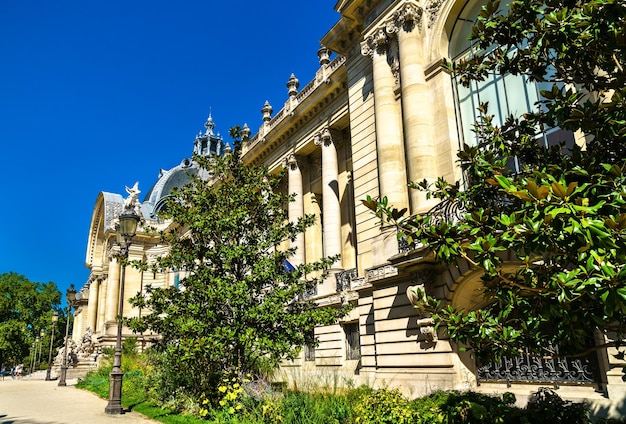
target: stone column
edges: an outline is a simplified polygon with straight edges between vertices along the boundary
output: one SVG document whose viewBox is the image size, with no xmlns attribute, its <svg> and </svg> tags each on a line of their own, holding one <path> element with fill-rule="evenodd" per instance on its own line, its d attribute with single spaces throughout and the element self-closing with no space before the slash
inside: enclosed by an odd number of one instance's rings
<svg viewBox="0 0 626 424">
<path fill-rule="evenodd" d="M 322 192 L 323 214 L 323 232 L 325 256 L 331 256 L 342 254 L 341 232 L 341 216 L 338 181 L 338 161 L 336 147 L 333 140 L 330 129 L 326 127 L 315 138 L 315 144 L 321 146 L 322 154 Z M 332 269 L 342 269 L 342 260 L 340 256 L 337 261 L 333 263 Z"/>
<path fill-rule="evenodd" d="M 97 329 L 96 324 L 97 326 L 98 300 L 98 293 L 99 279 L 91 280 L 89 288 L 88 313 L 87 325 L 94 333 Z"/>
<path fill-rule="evenodd" d="M 379 176 L 380 194 L 388 198 L 389 204 L 399 209 L 408 207 L 408 194 L 405 156 L 401 120 L 402 112 L 395 95 L 396 78 L 388 61 L 389 40 L 384 30 L 379 28 L 375 34 L 367 37 L 361 44 L 361 54 L 372 57 L 373 63 L 374 102 Z"/>
<path fill-rule="evenodd" d="M 106 309 L 105 319 L 106 323 L 115 322 L 118 309 L 120 278 L 120 266 L 116 257 L 112 257 L 109 263 L 109 269 L 107 286 Z"/>
<path fill-rule="evenodd" d="M 436 181 L 438 174 L 436 153 L 434 143 L 434 139 L 430 133 L 431 124 L 430 115 L 430 100 L 425 78 L 424 65 L 423 41 L 420 32 L 422 21 L 422 9 L 412 4 L 405 4 L 386 25 L 387 33 L 398 33 L 399 66 L 402 100 L 402 112 L 405 141 L 406 157 L 409 181 L 419 182 L 425 179 L 430 182 Z M 410 190 L 411 213 L 425 212 L 437 203 L 436 199 L 426 199 L 426 193 L 416 190 Z"/>
<path fill-rule="evenodd" d="M 285 162 L 288 169 L 288 190 L 290 195 L 295 195 L 294 201 L 290 202 L 288 206 L 289 221 L 293 223 L 304 217 L 303 186 L 302 173 L 296 155 L 291 154 Z M 295 266 L 305 263 L 305 242 L 304 233 L 299 233 L 291 244 L 296 250 L 295 254 L 290 258 L 290 262 Z"/>
<path fill-rule="evenodd" d="M 97 320 L 97 330 L 101 334 L 104 332 L 106 319 L 106 303 L 107 281 L 108 278 L 105 274 L 99 283 L 98 305 Z"/>
</svg>

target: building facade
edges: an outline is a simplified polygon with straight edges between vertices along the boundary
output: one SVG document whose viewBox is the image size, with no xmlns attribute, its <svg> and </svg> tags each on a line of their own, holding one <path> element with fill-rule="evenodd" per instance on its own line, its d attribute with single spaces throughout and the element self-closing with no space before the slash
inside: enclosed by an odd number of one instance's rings
<svg viewBox="0 0 626 424">
<path fill-rule="evenodd" d="M 604 350 L 585 358 L 546 361 L 524 356 L 507 359 L 498 364 L 477 364 L 473 357 L 435 330 L 433 320 L 417 311 L 410 289 L 417 286 L 455 306 L 470 309 L 480 304 L 480 273 L 463 260 L 446 267 L 435 262 L 426 248 L 406 250 L 391 229 L 381 228 L 379 220 L 360 201 L 368 197 L 386 196 L 393 207 L 406 208 L 412 214 L 442 214 L 450 212 L 418 191 L 408 189 L 408 181 L 461 180 L 461 171 L 455 164 L 457 150 L 464 143 L 472 143 L 471 125 L 479 101 L 497 105 L 496 119 L 530 110 L 541 87 L 519 77 L 499 76 L 464 89 L 440 66 L 442 57 L 453 60 L 472 53 L 467 37 L 481 3 L 473 0 L 339 0 L 335 6 L 341 17 L 322 39 L 318 54 L 320 66 L 314 79 L 301 88 L 294 74 L 287 82 L 287 99 L 276 114 L 267 101 L 261 111 L 261 125 L 244 146 L 243 160 L 251 164 L 265 164 L 271 170 L 288 169 L 286 189 L 297 196 L 289 206 L 290 220 L 308 214 L 316 214 L 318 223 L 294 242 L 297 249 L 294 264 L 340 254 L 327 279 L 311 295 L 321 306 L 351 302 L 356 307 L 337 324 L 315 329 L 318 346 L 306 346 L 299 359 L 283 364 L 279 378 L 292 385 L 365 385 L 399 387 L 409 396 L 419 396 L 438 389 L 473 389 L 490 393 L 513 391 L 523 398 L 540 386 L 557 386 L 564 397 L 592 402 L 594 407 L 614 411 L 625 406 L 626 390 L 622 369 L 626 363 Z M 85 263 L 92 270 L 76 312 L 75 338 L 90 328 L 101 345 L 114 344 L 120 268 L 113 255 L 116 250 L 115 218 L 122 210 L 123 196 L 102 192 L 95 203 Z M 179 166 L 163 173 L 140 207 L 147 226 L 166 226 L 157 217 L 160 204 L 171 188 L 185 183 L 185 170 L 193 170 L 194 164 L 186 158 Z M 185 276 L 176 271 L 166 274 L 143 273 L 127 267 L 125 301 L 147 285 L 160 286 L 176 285 Z M 167 251 L 154 238 L 139 232 L 130 248 L 130 259 L 150 260 Z M 206 133 L 197 139 L 193 150 L 200 154 L 220 153 L 224 144 L 213 133 L 214 124 L 209 116 Z M 582 143 L 585 138 L 555 130 L 545 133 L 545 143 L 556 137 Z M 124 304 L 124 316 L 137 316 L 142 312 Z M 602 336 L 596 334 L 596 343 L 603 343 Z"/>
</svg>

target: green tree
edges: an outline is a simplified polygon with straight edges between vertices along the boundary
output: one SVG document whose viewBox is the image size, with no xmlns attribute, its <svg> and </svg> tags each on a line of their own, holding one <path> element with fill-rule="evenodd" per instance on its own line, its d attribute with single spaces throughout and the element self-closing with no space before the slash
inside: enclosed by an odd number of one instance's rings
<svg viewBox="0 0 626 424">
<path fill-rule="evenodd" d="M 56 285 L 51 282 L 45 283 L 31 282 L 25 276 L 12 272 L 0 274 L 0 364 L 14 363 L 22 363 L 29 354 L 35 338 L 39 336 L 41 328 L 45 330 L 49 338 L 52 310 L 59 309 L 61 295 Z"/>
<path fill-rule="evenodd" d="M 421 242 L 429 246 L 440 261 L 449 262 L 462 258 L 484 271 L 482 292 L 488 305 L 474 311 L 456 310 L 432 297 L 426 305 L 441 325 L 445 325 L 452 339 L 469 345 L 481 357 L 490 359 L 528 349 L 540 355 L 555 355 L 552 346 L 559 346 L 561 355 L 581 355 L 588 351 L 589 340 L 598 328 L 618 347 L 623 344 L 626 327 L 626 94 L 625 81 L 626 5 L 622 0 L 556 1 L 522 0 L 512 2 L 502 11 L 499 2 L 487 2 L 474 25 L 471 37 L 478 50 L 472 58 L 444 65 L 465 85 L 494 74 L 523 75 L 534 82 L 551 83 L 552 89 L 544 90 L 535 110 L 520 116 L 511 116 L 501 125 L 496 125 L 486 103 L 480 106 L 481 117 L 474 127 L 477 145 L 464 147 L 457 156 L 465 178 L 463 182 L 438 181 L 433 187 L 421 181 L 412 186 L 428 191 L 429 195 L 457 205 L 465 217 L 458 222 L 435 223 L 429 216 L 407 217 L 382 201 L 364 201 L 385 223 L 397 225 L 411 243 Z M 546 148 L 538 146 L 537 135 L 552 126 L 583 135 L 571 150 L 563 144 Z M 504 253 L 511 253 L 517 267 L 505 266 Z M 521 171 L 512 171 L 510 163 L 519 160 Z"/>
<path fill-rule="evenodd" d="M 280 192 L 283 174 L 271 175 L 265 167 L 243 165 L 241 158 L 241 142 L 237 126 L 230 132 L 235 138 L 233 152 L 222 157 L 193 157 L 209 178 L 193 175 L 190 183 L 172 193 L 163 216 L 172 220 L 172 225 L 160 234 L 161 241 L 169 246 L 169 253 L 157 260 L 156 269 L 166 271 L 174 269 L 187 271 L 188 276 L 180 281 L 179 287 L 148 288 L 144 296 L 139 295 L 132 300 L 135 305 L 151 312 L 129 322 L 138 331 L 149 329 L 161 335 L 155 348 L 160 352 L 161 384 L 166 393 L 172 393 L 181 388 L 194 395 L 211 394 L 226 373 L 256 373 L 267 367 L 275 367 L 281 359 L 294 357 L 302 344 L 315 342 L 310 337 L 314 325 L 334 323 L 344 312 L 341 308 L 319 307 L 303 295 L 314 287 L 332 262 L 333 257 L 291 268 L 287 262 L 295 250 L 285 246 L 314 222 L 314 216 L 307 216 L 296 222 L 288 222 L 285 207 L 294 197 Z"/>
</svg>

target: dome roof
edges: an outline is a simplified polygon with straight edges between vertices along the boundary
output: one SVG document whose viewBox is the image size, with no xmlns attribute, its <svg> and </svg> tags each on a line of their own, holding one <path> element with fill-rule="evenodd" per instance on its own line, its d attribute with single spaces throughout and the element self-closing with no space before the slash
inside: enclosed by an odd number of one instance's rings
<svg viewBox="0 0 626 424">
<path fill-rule="evenodd" d="M 158 180 L 148 192 L 142 204 L 142 211 L 149 217 L 155 217 L 158 212 L 162 209 L 165 198 L 169 196 L 174 188 L 179 188 L 191 181 L 191 176 L 198 174 L 199 169 L 197 164 L 187 157 L 177 166 L 169 170 L 161 170 Z"/>
</svg>

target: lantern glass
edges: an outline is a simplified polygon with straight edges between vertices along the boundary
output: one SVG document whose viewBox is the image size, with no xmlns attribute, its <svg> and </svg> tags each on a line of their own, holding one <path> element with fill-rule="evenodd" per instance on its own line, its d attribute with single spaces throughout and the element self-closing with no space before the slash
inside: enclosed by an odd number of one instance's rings
<svg viewBox="0 0 626 424">
<path fill-rule="evenodd" d="M 133 209 L 126 209 L 119 217 L 119 232 L 126 240 L 135 236 L 138 223 L 140 219 Z"/>
<path fill-rule="evenodd" d="M 68 302 L 70 304 L 75 301 L 76 297 L 76 291 L 73 284 L 72 283 L 68 289 L 67 288 L 66 294 L 66 298 Z"/>
</svg>

